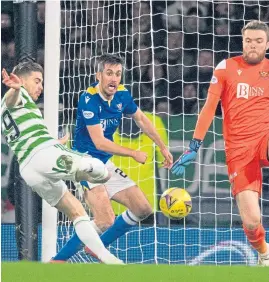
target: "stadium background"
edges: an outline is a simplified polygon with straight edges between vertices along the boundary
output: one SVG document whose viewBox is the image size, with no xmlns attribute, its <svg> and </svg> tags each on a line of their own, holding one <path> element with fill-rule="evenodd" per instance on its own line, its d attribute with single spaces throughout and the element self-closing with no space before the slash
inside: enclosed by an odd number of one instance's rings
<svg viewBox="0 0 269 282">
<path fill-rule="evenodd" d="M 126 71 L 124 81 L 139 105 L 145 111 L 154 112 L 162 118 L 168 129 L 168 139 L 173 153 L 176 158 L 190 139 L 197 116 L 206 98 L 206 92 L 214 66 L 224 58 L 241 54 L 241 27 L 249 20 L 258 18 L 269 23 L 269 9 L 267 1 L 202 1 L 198 2 L 194 1 L 183 2 L 179 1 L 147 1 L 140 3 L 136 1 L 127 5 L 115 1 L 62 1 L 60 84 L 60 124 L 74 124 L 75 110 L 79 94 L 93 81 L 94 65 L 98 56 L 103 52 L 112 52 L 122 54 L 126 60 Z M 146 222 L 138 232 L 133 231 L 127 237 L 116 243 L 114 250 L 121 256 L 131 262 L 154 262 L 155 230 L 157 230 L 157 239 L 161 247 L 160 262 L 189 262 L 213 245 L 232 239 L 238 242 L 246 243 L 240 224 L 238 212 L 232 200 L 225 166 L 221 133 L 221 114 L 219 106 L 214 123 L 208 134 L 201 152 L 199 162 L 206 166 L 194 165 L 188 172 L 185 179 L 176 179 L 169 175 L 167 186 L 187 187 L 193 198 L 194 207 L 193 212 L 185 221 L 169 222 L 158 213 L 156 223 L 161 229 L 152 228 L 152 221 Z M 12 155 L 2 138 L 2 156 L 1 160 L 2 174 L 1 190 L 2 218 L 2 260 L 16 260 L 16 247 L 14 233 L 14 210 L 12 204 L 12 191 L 8 189 L 9 171 Z M 11 72 L 15 61 L 12 2 L 3 2 L 1 9 L 1 46 L 2 66 Z M 44 66 L 45 2 L 38 2 L 38 55 L 37 62 Z M 264 169 L 263 218 L 264 226 L 269 229 L 269 171 Z M 230 261 L 229 255 L 222 254 L 219 259 L 215 254 L 209 261 L 226 263 Z M 250 263 L 244 258 L 237 258 L 235 253 L 234 262 Z M 176 245 L 174 251 L 178 254 L 174 259 L 170 249 L 170 245 Z M 179 124 L 183 124 L 183 130 L 178 130 Z M 6 90 L 2 84 L 2 96 Z M 151 94 L 154 89 L 155 95 L 154 101 Z M 157 184 L 158 194 L 162 192 Z M 39 103 L 42 108 L 42 96 Z M 63 236 L 62 244 L 67 237 Z M 154 74 L 154 86 L 152 80 Z"/>
</svg>

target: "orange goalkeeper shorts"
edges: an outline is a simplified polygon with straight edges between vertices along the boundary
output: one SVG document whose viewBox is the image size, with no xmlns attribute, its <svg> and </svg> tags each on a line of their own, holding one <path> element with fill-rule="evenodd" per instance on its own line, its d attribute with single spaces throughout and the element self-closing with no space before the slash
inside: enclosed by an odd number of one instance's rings
<svg viewBox="0 0 269 282">
<path fill-rule="evenodd" d="M 250 190 L 255 191 L 261 194 L 262 180 L 262 167 L 269 167 L 268 152 L 268 146 L 269 134 L 262 138 L 255 150 L 255 154 L 251 156 L 251 154 L 244 158 L 249 158 L 249 162 L 242 167 L 242 162 L 236 161 L 232 161 L 227 164 L 228 166 L 229 179 L 231 183 L 232 192 L 233 196 L 245 190 Z M 250 153 L 253 150 L 249 150 Z"/>
</svg>

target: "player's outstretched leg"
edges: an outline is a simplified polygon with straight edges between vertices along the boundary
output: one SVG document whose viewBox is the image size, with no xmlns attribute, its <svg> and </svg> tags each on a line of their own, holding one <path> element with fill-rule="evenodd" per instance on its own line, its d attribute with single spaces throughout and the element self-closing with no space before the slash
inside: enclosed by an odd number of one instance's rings
<svg viewBox="0 0 269 282">
<path fill-rule="evenodd" d="M 102 192 L 102 187 L 95 187 L 94 189 L 85 191 L 85 198 L 93 213 L 96 223 L 95 225 L 93 221 L 91 223 L 96 231 L 100 234 L 104 231 L 100 238 L 106 247 L 125 234 L 135 226 L 142 220 L 147 217 L 153 212 L 148 202 L 145 198 L 143 193 L 136 185 L 123 191 L 118 192 L 114 199 L 120 202 L 120 201 L 128 207 L 132 208 L 137 215 L 128 210 L 119 215 L 114 222 L 110 217 L 114 210 L 109 211 L 109 200 L 105 198 Z M 53 259 L 58 260 L 67 260 L 77 252 L 81 247 L 81 243 L 78 234 L 74 233 L 72 237 Z M 85 251 L 95 257 L 94 252 L 86 246 Z M 101 201 L 97 201 L 98 199 L 102 199 Z M 103 209 L 105 205 L 107 208 Z"/>
<path fill-rule="evenodd" d="M 100 237 L 100 238 L 103 243 L 106 248 L 112 243 L 130 230 L 141 221 L 129 210 L 124 212 L 116 218 L 114 224 L 105 231 Z M 53 261 L 59 261 L 63 262 L 66 261 L 74 255 L 83 248 L 83 244 L 75 232 L 73 235 L 56 255 L 53 259 Z M 98 258 L 92 250 L 85 246 L 85 252 L 96 258 Z M 96 226 L 93 221 L 90 222 Z M 96 231 L 99 233 L 101 232 Z"/>
<path fill-rule="evenodd" d="M 152 213 L 152 209 L 148 201 L 143 193 L 138 186 L 134 185 L 115 194 L 112 199 L 126 206 L 129 210 L 125 211 L 120 215 L 116 219 L 113 225 L 108 228 L 100 237 L 105 246 L 108 246 L 116 240 L 125 234 L 135 226 L 139 224 L 139 222 L 146 218 Z M 96 222 L 99 227 L 98 220 Z M 86 253 L 88 248 L 85 248 Z M 85 196 L 87 197 L 87 193 Z"/>
<path fill-rule="evenodd" d="M 64 263 L 84 247 L 84 245 L 81 241 L 75 231 L 73 235 L 70 239 L 69 239 L 59 252 L 52 258 L 52 262 L 60 262 Z M 100 236 L 101 232 L 102 233 L 101 231 L 96 225 L 93 220 L 90 222 L 92 226 Z M 87 248 L 88 252 L 92 254 L 91 255 L 96 257 L 97 258 L 91 251 L 91 250 Z"/>
<path fill-rule="evenodd" d="M 93 227 L 100 235 L 103 230 L 104 232 L 100 238 L 106 247 L 125 234 L 142 220 L 148 217 L 152 213 L 152 209 L 142 191 L 136 186 L 132 186 L 119 192 L 113 196 L 113 199 L 127 206 L 129 209 L 116 218 L 114 224 L 110 217 L 109 207 L 111 208 L 109 201 L 102 192 L 102 187 L 95 187 L 94 189 L 85 191 L 85 198 L 93 213 L 96 223 L 92 222 Z M 53 259 L 58 260 L 67 260 L 77 252 L 81 247 L 81 241 L 78 234 L 74 233 L 72 237 Z M 85 251 L 91 255 L 96 256 L 93 250 L 86 246 Z M 112 209 L 110 213 L 114 213 Z"/>
<path fill-rule="evenodd" d="M 139 224 L 140 220 L 140 219 L 133 214 L 130 210 L 127 210 L 117 217 L 113 225 L 108 228 L 100 237 L 100 238 L 103 243 L 105 247 L 107 247 L 119 238 L 125 234 L 129 231 L 135 226 Z M 96 258 L 96 256 L 86 245 L 84 249 L 86 251 L 85 252 Z"/>
<path fill-rule="evenodd" d="M 56 208 L 66 214 L 73 222 L 75 230 L 81 242 L 87 246 L 98 258 L 102 262 L 106 264 L 123 264 L 123 262 L 110 253 L 104 246 L 94 228 L 93 228 L 89 218 L 86 213 L 82 205 L 71 193 L 67 191 L 56 206 Z"/>
<path fill-rule="evenodd" d="M 107 192 L 105 185 L 98 185 L 90 191 L 86 190 L 85 193 L 85 198 L 86 202 L 90 208 L 93 215 L 95 221 L 91 221 L 93 227 L 99 235 L 109 227 L 113 224 L 115 217 Z M 82 244 L 80 239 L 76 231 L 70 239 L 57 254 L 54 258 L 54 260 L 61 260 L 59 261 L 67 260 L 75 254 L 82 248 Z M 95 223 L 96 220 L 99 225 L 98 228 Z"/>
<path fill-rule="evenodd" d="M 106 247 L 108 246 L 123 235 L 125 234 L 140 222 L 140 219 L 136 216 L 129 210 L 127 210 L 117 217 L 113 225 L 104 232 L 100 237 L 103 243 Z"/>
</svg>

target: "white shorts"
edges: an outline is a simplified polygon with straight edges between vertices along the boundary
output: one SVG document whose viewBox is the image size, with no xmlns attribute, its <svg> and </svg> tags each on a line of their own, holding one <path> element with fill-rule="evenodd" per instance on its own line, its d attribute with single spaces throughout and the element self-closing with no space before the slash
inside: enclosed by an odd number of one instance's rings
<svg viewBox="0 0 269 282">
<path fill-rule="evenodd" d="M 136 183 L 132 180 L 119 168 L 114 165 L 114 163 L 109 160 L 108 161 L 105 165 L 110 173 L 112 174 L 111 178 L 104 184 L 107 190 L 110 200 L 117 193 L 128 188 L 136 185 Z M 91 189 L 100 185 L 101 184 L 92 184 L 88 182 L 84 181 L 80 182 L 85 190 L 90 189 Z"/>
<path fill-rule="evenodd" d="M 62 145 L 58 144 L 56 145 L 47 147 L 38 151 L 33 156 L 28 163 L 20 171 L 21 175 L 28 185 L 41 197 L 48 202 L 51 206 L 55 206 L 63 196 L 67 190 L 67 186 L 63 180 L 69 180 L 74 181 L 78 165 L 83 155 L 74 151 L 70 150 Z"/>
</svg>

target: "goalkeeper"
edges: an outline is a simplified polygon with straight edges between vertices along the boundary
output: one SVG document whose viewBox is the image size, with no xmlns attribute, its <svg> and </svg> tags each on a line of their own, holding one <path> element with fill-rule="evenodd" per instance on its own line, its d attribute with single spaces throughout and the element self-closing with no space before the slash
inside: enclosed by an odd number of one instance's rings
<svg viewBox="0 0 269 282">
<path fill-rule="evenodd" d="M 109 264 L 122 264 L 122 262 L 110 253 L 104 246 L 92 225 L 88 216 L 82 205 L 68 190 L 64 180 L 80 181 L 84 180 L 104 183 L 110 178 L 110 174 L 102 162 L 97 159 L 72 151 L 61 145 L 65 140 L 61 142 L 52 138 L 49 134 L 40 111 L 35 104 L 43 89 L 43 70 L 41 66 L 36 63 L 30 62 L 22 62 L 16 66 L 9 76 L 4 68 L 2 72 L 3 80 L 3 84 L 10 88 L 5 95 L 1 103 L 2 113 L 2 129 L 8 143 L 18 159 L 21 175 L 29 186 L 51 205 L 67 215 L 74 225 L 76 232 L 83 243 L 103 262 Z"/>
<path fill-rule="evenodd" d="M 269 27 L 263 22 L 254 20 L 245 25 L 242 30 L 243 44 L 243 55 L 224 60 L 218 64 L 215 70 L 209 87 L 207 100 L 199 116 L 193 137 L 190 143 L 190 147 L 174 164 L 172 170 L 173 174 L 180 175 L 184 173 L 185 167 L 195 160 L 197 152 L 213 119 L 218 102 L 221 100 L 223 113 L 223 134 L 225 142 L 225 148 L 229 177 L 232 189 L 232 193 L 236 200 L 239 211 L 243 224 L 244 231 L 252 247 L 257 250 L 259 259 L 258 264 L 269 266 L 269 246 L 265 240 L 265 230 L 261 223 L 261 213 L 259 205 L 259 197 L 261 193 L 262 183 L 262 167 L 269 166 L 269 60 L 265 58 L 265 54 L 269 47 Z"/>
<path fill-rule="evenodd" d="M 123 62 L 121 58 L 115 55 L 109 54 L 104 54 L 99 59 L 98 70 L 96 75 L 98 82 L 91 85 L 86 92 L 81 95 L 79 101 L 74 143 L 74 148 L 82 153 L 86 152 L 106 164 L 107 169 L 111 172 L 112 176 L 106 184 L 94 184 L 86 181 L 82 182 L 86 202 L 89 206 L 94 216 L 92 223 L 96 230 L 101 235 L 101 239 L 106 247 L 152 213 L 152 208 L 144 194 L 135 183 L 119 168 L 114 165 L 110 160 L 113 155 L 124 156 L 133 158 L 137 162 L 144 164 L 147 158 L 147 154 L 141 151 L 133 150 L 119 145 L 113 142 L 113 135 L 120 123 L 123 114 L 130 115 L 145 134 L 157 144 L 164 159 L 164 167 L 170 168 L 173 162 L 173 158 L 151 122 L 142 111 L 138 108 L 129 92 L 120 82 L 122 77 L 123 67 Z M 74 233 L 74 235 L 53 259 L 59 261 L 64 261 L 68 259 L 78 251 L 82 246 L 78 234 Z M 110 202 L 110 198 L 128 208 L 115 221 L 115 216 Z"/>
</svg>

